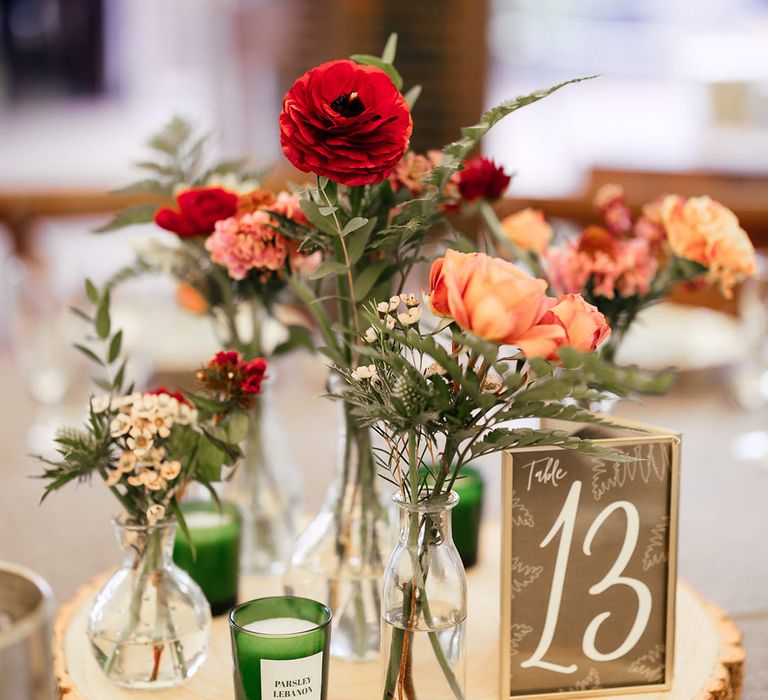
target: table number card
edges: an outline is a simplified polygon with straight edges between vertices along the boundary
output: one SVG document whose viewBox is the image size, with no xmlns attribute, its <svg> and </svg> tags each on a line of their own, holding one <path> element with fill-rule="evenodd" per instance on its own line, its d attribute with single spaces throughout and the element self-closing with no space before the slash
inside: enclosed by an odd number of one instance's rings
<svg viewBox="0 0 768 700">
<path fill-rule="evenodd" d="M 635 458 L 631 463 L 599 458 L 555 448 L 532 448 L 509 452 L 504 458 L 504 520 L 502 568 L 502 698 L 517 698 L 556 694 L 560 697 L 614 693 L 619 689 L 657 691 L 670 687 L 674 646 L 677 516 L 680 436 L 650 427 L 616 421 L 622 428 L 583 427 L 572 432 Z"/>
</svg>

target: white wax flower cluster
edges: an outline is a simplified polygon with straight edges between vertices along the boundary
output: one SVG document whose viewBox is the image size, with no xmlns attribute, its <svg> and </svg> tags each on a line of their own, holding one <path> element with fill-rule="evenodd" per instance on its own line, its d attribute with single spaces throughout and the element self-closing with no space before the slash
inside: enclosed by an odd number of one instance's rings
<svg viewBox="0 0 768 700">
<path fill-rule="evenodd" d="M 167 459 L 166 449 L 158 443 L 169 436 L 173 426 L 194 424 L 197 419 L 197 410 L 167 394 L 153 394 L 137 392 L 123 397 L 100 396 L 93 399 L 91 403 L 94 413 L 102 413 L 110 408 L 118 413 L 110 421 L 110 434 L 113 439 L 124 443 L 124 448 L 115 466 L 110 472 L 106 481 L 109 486 L 116 486 L 124 477 L 128 485 L 135 487 L 143 487 L 161 497 L 172 496 L 173 490 L 170 483 L 178 477 L 182 469 L 180 462 Z M 159 519 L 158 509 L 152 509 L 147 514 L 150 521 Z"/>
</svg>

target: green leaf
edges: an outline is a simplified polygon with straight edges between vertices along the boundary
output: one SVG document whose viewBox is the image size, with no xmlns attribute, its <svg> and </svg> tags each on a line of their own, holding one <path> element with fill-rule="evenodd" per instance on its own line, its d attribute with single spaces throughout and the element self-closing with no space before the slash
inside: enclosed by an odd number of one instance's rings
<svg viewBox="0 0 768 700">
<path fill-rule="evenodd" d="M 328 344 L 327 355 L 335 364 L 343 365 L 344 361 L 337 339 L 333 332 L 330 320 L 322 304 L 310 287 L 297 276 L 291 274 L 287 279 L 293 292 L 309 311 L 315 320 L 324 340 Z"/>
<path fill-rule="evenodd" d="M 322 208 L 316 203 L 307 199 L 301 200 L 301 207 L 309 220 L 320 230 L 332 236 L 338 236 L 339 232 L 336 227 L 334 222 L 323 215 L 320 210 Z"/>
<path fill-rule="evenodd" d="M 345 236 L 353 232 L 369 223 L 369 219 L 362 217 L 354 217 L 349 220 L 342 230 L 341 235 Z"/>
<path fill-rule="evenodd" d="M 206 481 L 213 482 L 221 480 L 221 471 L 224 464 L 227 459 L 227 454 L 214 443 L 214 438 L 206 431 L 200 441 L 197 454 L 197 461 L 196 478 L 201 481 Z"/>
<path fill-rule="evenodd" d="M 354 281 L 354 289 L 355 297 L 360 304 L 365 300 L 382 274 L 388 266 L 387 260 L 380 260 L 366 267 L 363 271 Z"/>
<path fill-rule="evenodd" d="M 119 330 L 114 336 L 111 341 L 109 347 L 108 353 L 108 357 L 107 361 L 110 364 L 116 360 L 120 353 L 122 345 L 122 330 Z"/>
<path fill-rule="evenodd" d="M 156 179 L 148 178 L 127 185 L 113 190 L 111 190 L 111 194 L 116 194 L 120 195 L 137 193 L 168 194 L 173 190 L 169 186 Z"/>
<path fill-rule="evenodd" d="M 234 461 L 241 457 L 242 453 L 238 445 L 228 442 L 217 437 L 203 427 L 201 427 L 203 434 L 211 444 L 224 454 L 230 461 Z"/>
<path fill-rule="evenodd" d="M 192 392 L 185 392 L 185 396 L 200 410 L 212 413 L 218 413 L 222 412 L 228 408 L 227 402 L 220 401 L 214 398 Z"/>
<path fill-rule="evenodd" d="M 363 254 L 367 245 L 371 233 L 376 223 L 376 219 L 369 219 L 367 223 L 359 228 L 346 239 L 347 252 L 350 265 L 354 265 L 359 261 Z"/>
<path fill-rule="evenodd" d="M 407 103 L 412 110 L 414 106 L 419 98 L 422 92 L 422 85 L 415 85 L 405 94 L 404 98 Z"/>
<path fill-rule="evenodd" d="M 124 359 L 113 381 L 113 388 L 118 391 L 122 386 L 124 379 L 125 372 L 127 361 L 127 359 Z"/>
<path fill-rule="evenodd" d="M 227 418 L 224 425 L 227 437 L 231 443 L 238 443 L 244 440 L 247 436 L 249 431 L 250 423 L 248 415 L 242 411 L 236 411 Z"/>
<path fill-rule="evenodd" d="M 143 203 L 126 209 L 118 213 L 106 224 L 93 230 L 97 233 L 107 232 L 123 228 L 132 225 L 148 223 L 152 222 L 157 208 L 156 204 Z"/>
<path fill-rule="evenodd" d="M 388 75 L 397 89 L 400 90 L 403 84 L 403 80 L 399 72 L 391 64 L 384 61 L 380 57 L 363 54 L 356 54 L 349 57 L 354 61 L 359 64 L 371 66 L 381 69 Z"/>
<path fill-rule="evenodd" d="M 98 303 L 99 295 L 98 291 L 94 283 L 90 279 L 86 278 L 85 283 L 85 287 L 87 296 L 90 301 L 94 304 Z"/>
<path fill-rule="evenodd" d="M 100 339 L 104 340 L 110 335 L 110 325 L 111 325 L 109 312 L 110 298 L 109 292 L 105 292 L 100 302 L 96 313 L 95 324 L 96 332 Z"/>
<path fill-rule="evenodd" d="M 338 211 L 338 207 L 334 206 L 323 206 L 319 208 L 319 212 L 322 216 L 327 217 Z"/>
<path fill-rule="evenodd" d="M 389 36 L 384 48 L 381 58 L 385 63 L 394 64 L 397 50 L 398 39 L 398 35 L 396 32 L 392 32 Z"/>
<path fill-rule="evenodd" d="M 180 531 L 187 542 L 189 546 L 193 561 L 196 560 L 197 551 L 186 522 L 183 511 L 180 506 L 175 496 L 170 503 L 170 508 L 178 523 Z"/>
<path fill-rule="evenodd" d="M 105 366 L 103 362 L 92 350 L 81 344 L 75 343 L 74 347 L 87 357 L 87 358 L 101 366 Z"/>
<path fill-rule="evenodd" d="M 104 391 L 108 392 L 112 391 L 113 387 L 111 383 L 103 379 L 96 377 L 92 377 L 92 380 L 95 385 Z"/>
<path fill-rule="evenodd" d="M 327 186 L 329 182 L 329 178 L 326 176 L 320 176 L 318 179 L 318 188 L 322 191 L 324 191 Z"/>
<path fill-rule="evenodd" d="M 345 264 L 341 262 L 332 260 L 324 260 L 315 271 L 308 275 L 308 279 L 319 279 L 331 274 L 342 275 L 348 270 Z"/>
</svg>

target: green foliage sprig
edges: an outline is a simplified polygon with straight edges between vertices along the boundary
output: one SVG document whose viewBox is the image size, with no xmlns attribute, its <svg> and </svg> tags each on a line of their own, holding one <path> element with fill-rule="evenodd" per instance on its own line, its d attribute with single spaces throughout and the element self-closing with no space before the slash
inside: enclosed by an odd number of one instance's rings
<svg viewBox="0 0 768 700">
<path fill-rule="evenodd" d="M 102 478 L 123 507 L 130 521 L 140 523 L 159 521 L 173 513 L 179 519 L 182 529 L 186 528 L 177 500 L 191 481 L 199 482 L 216 497 L 212 484 L 221 480 L 224 466 L 233 466 L 242 455 L 238 443 L 244 439 L 248 428 L 248 417 L 240 408 L 235 397 L 190 394 L 191 403 L 181 394 L 134 393 L 132 384 L 125 389 L 127 359 L 123 354 L 123 331 L 114 327 L 110 312 L 110 283 L 100 290 L 88 279 L 85 291 L 92 307 L 90 311 L 72 310 L 90 327 L 83 343 L 74 346 L 101 370 L 104 375 L 93 380 L 106 394 L 90 398 L 85 425 L 79 428 L 62 428 L 56 436 L 58 459 L 38 458 L 45 466 L 40 476 L 46 483 L 41 501 L 72 481 L 90 481 L 94 475 Z"/>
<path fill-rule="evenodd" d="M 379 451 L 378 460 L 385 478 L 400 487 L 410 500 L 430 499 L 451 488 L 463 465 L 482 456 L 520 447 L 553 446 L 619 460 L 623 457 L 592 442 L 558 429 L 517 427 L 510 422 L 525 418 L 543 418 L 610 425 L 610 420 L 582 408 L 610 397 L 629 397 L 635 389 L 642 388 L 647 377 L 636 368 L 618 368 L 593 353 L 584 354 L 565 347 L 559 350 L 559 364 L 539 358 L 528 359 L 514 349 L 502 347 L 445 323 L 434 330 L 422 328 L 419 311 L 397 313 L 397 302 L 368 307 L 365 315 L 371 326 L 365 334 L 366 342 L 360 349 L 361 367 L 355 370 L 337 367 L 347 384 L 340 397 L 350 404 L 357 419 L 377 432 L 385 442 L 387 448 Z M 415 494 L 408 473 L 428 473 L 430 478 L 420 478 Z M 410 452 L 414 445 L 417 464 L 411 464 Z"/>
</svg>

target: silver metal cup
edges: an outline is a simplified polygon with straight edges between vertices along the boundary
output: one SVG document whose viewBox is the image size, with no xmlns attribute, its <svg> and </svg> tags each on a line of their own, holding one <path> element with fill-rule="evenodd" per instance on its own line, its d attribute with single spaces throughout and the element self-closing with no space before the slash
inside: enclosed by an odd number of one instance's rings
<svg viewBox="0 0 768 700">
<path fill-rule="evenodd" d="M 54 693 L 51 652 L 51 622 L 53 611 L 53 595 L 47 582 L 30 570 L 9 562 L 0 561 L 0 700 L 52 700 Z"/>
</svg>

